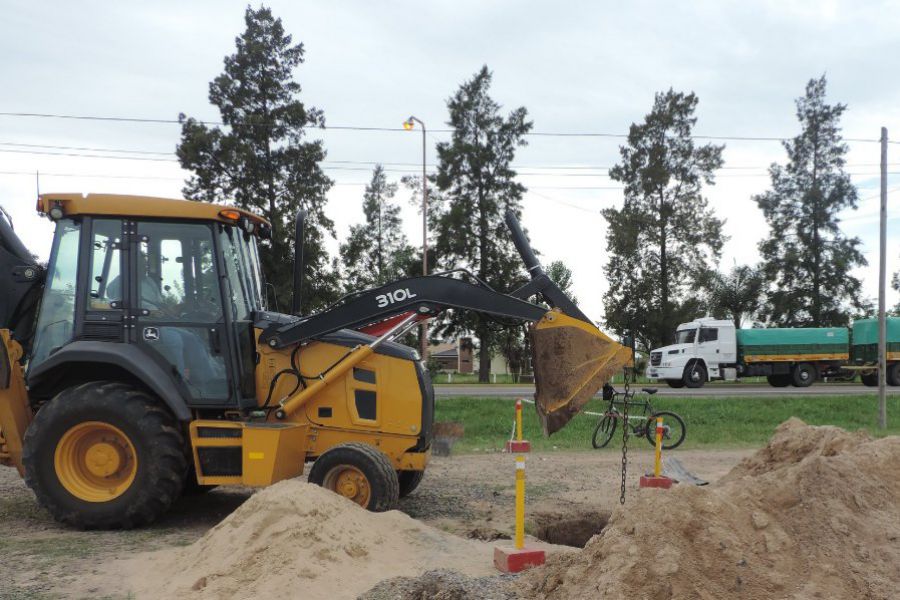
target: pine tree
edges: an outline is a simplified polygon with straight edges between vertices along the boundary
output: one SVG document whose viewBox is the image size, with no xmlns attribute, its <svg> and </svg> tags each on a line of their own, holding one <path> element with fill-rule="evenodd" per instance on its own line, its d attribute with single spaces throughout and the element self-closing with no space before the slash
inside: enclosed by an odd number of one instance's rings
<svg viewBox="0 0 900 600">
<path fill-rule="evenodd" d="M 670 339 L 678 323 L 698 317 L 703 305 L 702 291 L 707 288 L 712 277 L 711 264 L 719 258 L 724 240 L 722 221 L 715 216 L 702 192 L 702 185 L 714 183 L 714 171 L 721 166 L 723 146 L 708 145 L 696 146 L 691 136 L 698 99 L 694 93 L 685 94 L 671 90 L 655 95 L 653 108 L 642 123 L 630 126 L 627 145 L 620 148 L 621 161 L 610 170 L 611 179 L 624 183 L 623 207 L 603 209 L 602 213 L 608 222 L 607 245 L 610 256 L 604 268 L 610 286 L 605 305 L 605 325 L 620 335 L 633 334 L 638 342 L 648 348 L 658 346 Z"/>
<path fill-rule="evenodd" d="M 710 301 L 712 312 L 718 317 L 731 319 L 734 323 L 736 329 L 741 329 L 745 317 L 752 319 L 760 309 L 763 301 L 764 277 L 759 269 L 745 265 L 735 265 L 728 274 L 717 273 L 714 279 L 710 295 Z"/>
<path fill-rule="evenodd" d="M 503 216 L 508 209 L 520 214 L 524 187 L 515 180 L 516 174 L 511 165 L 518 147 L 525 145 L 524 135 L 533 127 L 523 106 L 503 117 L 500 112 L 501 106 L 489 96 L 492 74 L 485 65 L 471 80 L 465 81 L 448 101 L 449 117 L 448 125 L 452 128 L 451 141 L 438 143 L 438 171 L 434 181 L 439 192 L 432 199 L 431 227 L 435 233 L 435 252 L 442 268 L 465 267 L 497 289 L 506 290 L 525 280 L 524 269 L 506 228 Z M 496 349 L 498 329 L 485 319 L 471 312 L 455 311 L 438 324 L 436 335 L 455 337 L 473 330 L 479 341 L 479 381 L 486 382 L 489 376 L 492 351 Z"/>
<path fill-rule="evenodd" d="M 769 168 L 772 189 L 754 198 L 770 226 L 770 236 L 759 244 L 769 289 L 765 312 L 768 320 L 786 327 L 821 327 L 847 325 L 853 309 L 862 310 L 865 302 L 861 297 L 861 281 L 850 274 L 852 269 L 866 264 L 858 238 L 848 238 L 840 230 L 838 214 L 843 210 L 857 207 L 857 192 L 844 168 L 848 147 L 842 140 L 839 121 L 847 105 L 826 103 L 826 79 L 824 75 L 807 83 L 805 95 L 796 101 L 796 114 L 801 126 L 801 134 L 783 144 L 788 156 L 787 166 L 774 164 Z"/>
<path fill-rule="evenodd" d="M 346 242 L 340 245 L 341 260 L 344 266 L 344 284 L 347 292 L 380 286 L 397 279 L 410 276 L 418 258 L 415 250 L 408 242 L 403 232 L 399 206 L 392 202 L 398 187 L 396 183 L 389 183 L 381 165 L 376 165 L 370 182 L 367 186 L 363 197 L 363 210 L 365 218 L 362 224 L 352 226 Z"/>
<path fill-rule="evenodd" d="M 305 141 L 305 127 L 324 126 L 324 116 L 321 110 L 306 106 L 299 98 L 302 86 L 293 79 L 293 70 L 304 62 L 303 43 L 295 44 L 269 8 L 261 7 L 257 10 L 247 7 L 245 15 L 246 30 L 236 38 L 236 52 L 224 59 L 224 71 L 209 84 L 209 100 L 219 111 L 224 126 L 211 126 L 181 114 L 182 138 L 176 151 L 182 167 L 193 172 L 184 189 L 185 196 L 195 200 L 232 203 L 261 214 L 273 224 L 272 239 L 261 244 L 261 260 L 268 283 L 272 284 L 283 308 L 289 303 L 292 289 L 292 261 L 285 258 L 293 255 L 293 222 L 298 209 L 305 209 L 308 213 L 303 252 L 305 265 L 302 299 L 305 311 L 320 307 L 333 299 L 337 290 L 337 276 L 328 266 L 329 260 L 324 244 L 325 234 L 335 235 L 333 223 L 325 214 L 326 194 L 333 183 L 319 167 L 326 154 L 321 141 Z"/>
</svg>

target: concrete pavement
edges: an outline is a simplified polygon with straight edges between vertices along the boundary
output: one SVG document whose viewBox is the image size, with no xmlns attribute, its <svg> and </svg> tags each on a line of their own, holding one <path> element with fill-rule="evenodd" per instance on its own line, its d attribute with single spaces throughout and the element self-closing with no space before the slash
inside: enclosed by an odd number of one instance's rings
<svg viewBox="0 0 900 600">
<path fill-rule="evenodd" d="M 638 390 L 642 387 L 657 387 L 659 396 L 676 397 L 769 397 L 807 395 L 812 396 L 859 395 L 863 394 L 877 396 L 877 388 L 869 387 L 857 384 L 828 384 L 818 383 L 806 388 L 787 387 L 783 388 L 776 388 L 763 384 L 730 384 L 708 385 L 698 389 L 673 389 L 664 384 L 660 386 L 637 385 Z M 534 385 L 452 384 L 435 385 L 435 394 L 437 398 L 462 396 L 485 397 L 532 397 L 534 393 Z M 888 387 L 887 390 L 890 395 L 900 394 L 900 387 Z M 621 391 L 623 385 L 617 384 L 615 388 Z"/>
</svg>

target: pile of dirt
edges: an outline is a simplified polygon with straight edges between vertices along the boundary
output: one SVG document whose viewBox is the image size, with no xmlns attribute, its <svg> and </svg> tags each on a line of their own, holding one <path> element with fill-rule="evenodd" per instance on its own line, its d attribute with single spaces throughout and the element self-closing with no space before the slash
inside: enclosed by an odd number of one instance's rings
<svg viewBox="0 0 900 600">
<path fill-rule="evenodd" d="M 811 427 L 793 418 L 780 426 L 767 446 L 734 468 L 726 477 L 710 487 L 677 486 L 671 490 L 642 490 L 632 502 L 614 513 L 608 526 L 578 553 L 551 558 L 545 566 L 529 572 L 520 583 L 521 595 L 542 598 L 808 598 L 895 598 L 900 585 L 900 437 L 872 440 L 864 433 L 849 433 L 834 427 Z"/>
<path fill-rule="evenodd" d="M 438 568 L 452 569 L 469 576 L 493 575 L 491 544 L 455 536 L 430 527 L 399 512 L 371 513 L 340 496 L 315 485 L 290 479 L 258 492 L 233 513 L 192 545 L 138 557 L 125 571 L 131 573 L 126 588 L 140 598 L 272 598 L 301 597 L 307 600 L 355 597 L 384 579 L 401 576 L 417 576 L 428 570 Z"/>
</svg>

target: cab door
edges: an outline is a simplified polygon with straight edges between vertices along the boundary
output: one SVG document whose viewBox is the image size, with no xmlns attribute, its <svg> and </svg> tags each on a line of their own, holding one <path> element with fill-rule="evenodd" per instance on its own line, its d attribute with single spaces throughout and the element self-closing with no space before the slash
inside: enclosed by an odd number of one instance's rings
<svg viewBox="0 0 900 600">
<path fill-rule="evenodd" d="M 133 255 L 130 262 L 132 309 L 132 341 L 142 347 L 151 359 L 161 363 L 188 392 L 194 405 L 227 407 L 235 404 L 229 372 L 229 341 L 223 312 L 219 273 L 212 228 L 206 223 L 138 222 L 133 225 Z"/>
</svg>

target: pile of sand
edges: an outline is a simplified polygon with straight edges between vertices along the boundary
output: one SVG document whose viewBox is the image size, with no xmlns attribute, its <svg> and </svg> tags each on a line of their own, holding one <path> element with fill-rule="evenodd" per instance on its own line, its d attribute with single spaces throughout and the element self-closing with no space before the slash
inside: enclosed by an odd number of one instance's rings
<svg viewBox="0 0 900 600">
<path fill-rule="evenodd" d="M 139 567 L 126 569 L 134 572 L 127 587 L 140 598 L 300 598 L 308 600 L 356 597 L 382 580 L 392 577 L 418 575 L 437 566 L 474 576 L 493 574 L 492 545 L 455 536 L 430 527 L 399 512 L 371 513 L 340 496 L 315 485 L 289 480 L 277 484 L 254 495 L 232 514 L 191 546 L 167 550 L 141 557 Z"/>
<path fill-rule="evenodd" d="M 733 469 L 722 481 L 706 488 L 678 486 L 669 491 L 644 490 L 626 506 L 614 513 L 608 526 L 579 553 L 555 557 L 522 579 L 522 595 L 543 598 L 823 598 L 897 598 L 900 591 L 900 437 L 871 440 L 865 433 L 848 433 L 835 427 L 811 427 L 794 418 L 780 426 L 767 446 Z"/>
</svg>

